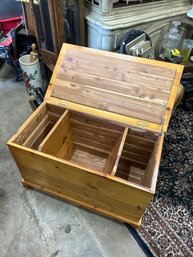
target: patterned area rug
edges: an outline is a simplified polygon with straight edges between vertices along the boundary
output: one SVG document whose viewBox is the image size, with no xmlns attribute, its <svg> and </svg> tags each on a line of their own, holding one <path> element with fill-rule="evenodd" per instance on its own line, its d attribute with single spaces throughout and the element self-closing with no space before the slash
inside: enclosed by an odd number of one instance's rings
<svg viewBox="0 0 193 257">
<path fill-rule="evenodd" d="M 141 243 L 146 249 L 147 256 L 170 257 L 189 257 L 193 256 L 193 110 L 193 106 L 186 108 L 181 104 L 179 105 L 173 115 L 166 135 L 164 143 L 161 163 L 158 180 L 155 197 L 144 215 L 142 223 L 137 235 L 136 231 L 133 228 L 133 233 L 138 242 L 142 239 Z M 151 252 L 147 253 L 150 248 Z"/>
</svg>

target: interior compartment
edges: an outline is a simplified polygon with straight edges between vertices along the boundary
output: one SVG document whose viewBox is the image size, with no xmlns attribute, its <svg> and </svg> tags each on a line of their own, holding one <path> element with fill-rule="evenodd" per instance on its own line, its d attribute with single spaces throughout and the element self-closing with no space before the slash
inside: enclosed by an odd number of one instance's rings
<svg viewBox="0 0 193 257">
<path fill-rule="evenodd" d="M 157 146 L 160 136 L 154 133 L 135 128 L 130 128 L 78 112 L 66 110 L 65 108 L 49 104 L 45 104 L 35 112 L 35 117 L 21 131 L 14 142 L 27 147 L 40 151 L 65 160 L 70 161 L 80 166 L 107 173 L 143 186 L 150 187 L 152 183 L 152 178 L 154 174 L 154 169 L 156 162 L 156 154 Z"/>
<path fill-rule="evenodd" d="M 44 104 L 41 106 L 34 112 L 35 116 L 30 122 L 29 124 L 22 129 L 19 135 L 14 141 L 15 143 L 37 150 L 40 144 L 49 133 L 54 126 L 65 111 L 65 109 L 64 108 L 49 104 Z"/>
<path fill-rule="evenodd" d="M 126 128 L 122 126 L 86 115 L 77 112 L 71 111 L 66 111 L 61 117 L 54 128 L 45 138 L 39 146 L 38 150 L 45 153 L 50 154 L 56 157 L 64 159 L 85 167 L 98 171 L 102 171 L 107 173 L 111 173 L 117 158 L 118 152 L 122 151 L 121 147 L 123 147 L 122 141 L 124 140 L 123 136 L 125 132 Z"/>
<path fill-rule="evenodd" d="M 157 143 L 159 142 L 160 136 L 151 132 L 144 131 L 138 129 L 130 128 L 127 135 L 123 149 L 115 175 L 128 181 L 134 182 L 134 183 L 148 187 L 151 186 L 153 174 L 156 162 L 156 160 L 154 160 L 157 148 Z"/>
</svg>

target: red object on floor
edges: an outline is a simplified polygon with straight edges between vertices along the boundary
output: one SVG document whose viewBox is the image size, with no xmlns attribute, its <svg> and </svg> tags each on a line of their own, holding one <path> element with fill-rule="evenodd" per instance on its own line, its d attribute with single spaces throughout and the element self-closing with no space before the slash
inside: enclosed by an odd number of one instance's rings
<svg viewBox="0 0 193 257">
<path fill-rule="evenodd" d="M 4 33 L 5 36 L 11 29 L 16 27 L 18 24 L 19 23 L 20 23 L 23 18 L 24 17 L 21 16 L 12 18 L 4 19 L 0 19 L 0 23 L 1 29 Z"/>
<path fill-rule="evenodd" d="M 12 42 L 12 40 L 11 36 L 7 36 L 9 37 L 2 37 L 4 38 L 0 40 L 0 46 L 4 46 L 5 47 L 9 46 Z"/>
</svg>

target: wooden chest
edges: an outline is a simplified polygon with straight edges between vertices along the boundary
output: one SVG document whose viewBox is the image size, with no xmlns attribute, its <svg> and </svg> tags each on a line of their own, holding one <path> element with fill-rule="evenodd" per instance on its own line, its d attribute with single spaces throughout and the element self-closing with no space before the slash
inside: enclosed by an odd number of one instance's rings
<svg viewBox="0 0 193 257">
<path fill-rule="evenodd" d="M 36 189 L 99 213 L 131 224 L 137 228 L 140 224 L 142 216 L 155 191 L 164 136 L 164 132 L 166 132 L 182 73 L 183 66 L 139 58 L 66 44 L 63 44 L 44 102 L 18 130 L 9 141 L 8 145 L 20 171 L 23 185 Z"/>
</svg>

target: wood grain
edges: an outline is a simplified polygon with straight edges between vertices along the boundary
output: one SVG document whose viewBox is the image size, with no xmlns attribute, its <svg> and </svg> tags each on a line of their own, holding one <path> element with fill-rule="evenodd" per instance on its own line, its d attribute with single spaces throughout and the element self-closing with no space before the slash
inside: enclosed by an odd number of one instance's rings
<svg viewBox="0 0 193 257">
<path fill-rule="evenodd" d="M 72 133 L 71 131 L 67 137 L 64 142 L 58 150 L 55 155 L 56 157 L 68 160 L 69 159 L 71 155 L 74 142 L 73 141 Z"/>
<path fill-rule="evenodd" d="M 145 173 L 145 176 L 143 185 L 147 186 L 147 187 L 151 188 L 152 191 L 155 192 L 157 180 L 157 176 L 158 176 L 160 162 L 161 158 L 162 150 L 164 135 L 162 134 L 158 139 L 154 147 L 154 149 L 150 159 L 149 160 Z"/>
<path fill-rule="evenodd" d="M 120 60 L 118 54 L 116 59 L 111 57 L 107 57 L 103 55 L 97 55 L 94 53 L 89 53 L 84 50 L 82 51 L 74 52 L 70 50 L 67 50 L 62 64 L 60 68 L 59 79 L 63 72 L 65 75 L 72 74 L 72 79 L 76 74 L 81 76 L 79 82 L 85 78 L 79 74 L 86 74 L 86 79 L 90 76 L 96 81 L 100 82 L 100 78 L 105 80 L 111 79 L 114 83 L 114 84 L 118 81 L 122 83 L 127 83 L 127 86 L 132 88 L 135 84 L 143 86 L 150 89 L 156 89 L 160 91 L 164 89 L 167 93 L 170 90 L 174 76 L 174 72 L 168 69 L 160 67 L 156 67 L 152 65 L 144 65 L 140 63 L 130 62 L 124 60 Z M 114 89 L 119 92 L 119 89 L 115 84 Z M 158 100 L 159 99 L 163 100 L 159 96 Z M 164 77 L 162 73 L 166 74 Z M 87 55 L 87 58 L 84 56 Z M 90 69 L 87 68 L 90 67 Z"/>
<path fill-rule="evenodd" d="M 144 120 L 155 122 L 162 124 L 163 119 L 163 115 L 165 107 L 164 102 L 156 102 L 149 100 L 133 97 L 124 94 L 118 93 L 108 90 L 106 90 L 86 85 L 82 85 L 81 83 L 77 84 L 66 81 L 60 80 L 58 85 L 53 90 L 53 95 L 58 98 L 64 99 L 64 98 L 68 100 L 73 102 L 77 102 L 84 105 L 90 106 L 111 112 L 123 114 L 127 116 L 137 117 Z"/>
<path fill-rule="evenodd" d="M 98 151 L 89 147 L 80 145 L 75 143 L 72 150 L 71 154 L 71 158 L 69 160 L 72 162 L 82 166 L 84 169 L 84 167 L 89 168 L 96 171 L 104 171 L 104 168 L 107 158 L 108 155 L 100 151 Z"/>
<path fill-rule="evenodd" d="M 112 172 L 115 162 L 116 161 L 120 146 L 122 140 L 120 139 L 122 139 L 120 136 L 120 138 L 117 142 L 108 156 L 107 160 L 104 167 L 103 171 L 108 173 L 111 174 L 112 174 Z"/>
<path fill-rule="evenodd" d="M 47 112 L 46 103 L 43 103 L 40 107 L 36 109 L 36 110 L 26 122 L 22 125 L 14 136 L 14 142 L 15 142 L 22 145 L 29 137 L 34 131 L 37 127 L 40 122 L 45 118 Z"/>
<path fill-rule="evenodd" d="M 51 154 L 55 156 L 59 149 L 71 132 L 71 126 L 69 116 L 69 112 L 67 109 L 62 116 L 60 118 L 53 128 L 42 142 L 39 147 L 38 150 L 42 152 Z"/>
<path fill-rule="evenodd" d="M 39 124 L 37 122 L 36 127 L 29 135 L 27 135 L 28 137 L 23 144 L 24 146 L 31 147 L 36 140 L 39 136 L 42 131 L 46 129 L 45 128 L 50 124 L 51 126 L 51 122 L 49 121 L 49 117 L 47 113 L 45 116 Z"/>
<path fill-rule="evenodd" d="M 90 205 L 94 208 L 98 208 L 108 212 L 110 217 L 121 216 L 134 222 L 138 222 L 145 210 L 152 196 L 151 192 L 141 186 L 142 187 L 137 186 L 133 187 L 130 183 L 106 174 L 104 173 L 98 173 L 88 169 L 82 169 L 80 166 L 71 164 L 71 165 L 67 162 L 43 153 L 10 143 L 9 142 L 9 147 L 21 172 L 24 181 L 28 181 L 42 188 L 46 188 L 59 193 L 64 196 L 66 195 L 75 200 L 83 202 Z"/>
<path fill-rule="evenodd" d="M 85 208 L 92 211 L 93 212 L 104 215 L 104 216 L 113 218 L 122 222 L 128 223 L 132 225 L 132 227 L 137 228 L 141 225 L 141 217 L 138 221 L 134 221 L 133 219 L 126 218 L 123 216 L 117 214 L 113 214 L 113 213 L 103 209 L 103 208 L 98 207 L 91 204 L 85 203 L 85 201 L 75 199 L 67 194 L 62 193 L 54 191 L 52 188 L 52 190 L 46 187 L 38 186 L 40 185 L 30 182 L 32 181 L 22 179 L 21 181 L 24 187 L 25 186 L 27 188 L 34 188 L 34 189 L 45 193 L 56 198 L 63 200 L 65 200 L 79 207 Z"/>
<path fill-rule="evenodd" d="M 131 166 L 130 169 L 129 173 L 128 180 L 134 182 L 134 183 L 143 185 L 144 184 L 145 170 L 144 170 Z"/>
<path fill-rule="evenodd" d="M 130 128 L 126 127 L 122 136 L 121 140 L 119 144 L 119 149 L 118 147 L 115 161 L 111 174 L 111 175 L 115 175 L 117 170 L 117 168 L 119 164 L 120 159 L 123 151 L 126 139 L 129 129 Z"/>
<path fill-rule="evenodd" d="M 39 134 L 37 134 L 37 137 L 36 137 L 34 142 L 30 145 L 30 148 L 37 150 L 39 146 L 44 139 L 50 131 L 52 129 L 53 125 L 51 122 L 48 122 L 45 127 L 41 130 Z"/>
<path fill-rule="evenodd" d="M 162 131 L 166 131 L 168 125 L 179 84 L 181 75 L 183 70 L 183 66 L 169 63 L 123 55 L 110 52 L 76 46 L 64 43 L 58 59 L 57 64 L 46 94 L 46 101 L 60 105 L 68 106 L 69 109 L 74 110 L 79 110 L 85 113 L 93 115 L 98 117 L 107 119 L 136 127 L 140 127 L 145 129 L 158 132 Z M 106 90 L 110 90 L 112 85 L 112 91 L 116 92 L 116 84 L 118 89 L 122 90 L 122 93 L 138 99 L 148 100 L 155 103 L 159 102 L 165 104 L 163 108 L 163 122 L 165 125 L 150 121 L 144 120 L 144 118 L 134 116 L 130 116 L 112 111 L 107 110 L 108 105 L 103 103 L 100 108 L 96 107 L 92 107 L 93 102 L 89 105 L 78 103 L 75 95 L 74 101 L 71 101 L 66 98 L 64 93 L 61 99 L 54 97 L 53 91 L 57 82 L 57 80 L 62 80 L 60 75 L 64 72 L 67 76 L 66 81 L 68 83 L 77 84 L 78 76 L 80 76 L 80 84 L 93 87 L 95 87 L 98 80 L 98 89 Z M 78 70 L 80 67 L 79 62 L 83 60 L 82 56 L 88 56 L 88 61 L 93 63 L 89 66 L 82 75 Z M 98 70 L 103 65 L 105 65 L 104 59 L 106 58 L 111 61 L 108 63 L 107 74 L 103 71 L 98 75 L 96 74 L 95 63 Z M 125 68 L 132 78 L 126 82 L 124 81 L 127 76 L 117 77 L 123 72 L 126 73 Z M 64 65 L 63 64 L 66 57 L 69 65 L 67 70 Z M 121 71 L 121 72 L 117 72 L 116 64 Z M 75 66 L 72 71 L 69 67 Z M 124 63 L 124 65 L 120 66 L 120 62 Z M 73 65 L 74 59 L 78 58 Z M 140 69 L 138 71 L 137 68 L 139 64 Z M 138 115 L 139 111 L 137 109 L 136 114 Z M 104 58 L 103 62 L 100 60 Z M 158 98 L 160 95 L 160 101 Z M 93 60 L 93 55 L 95 60 Z M 116 83 L 111 83 L 115 81 Z"/>
<path fill-rule="evenodd" d="M 91 51 L 86 48 L 78 47 L 76 52 L 75 48 L 70 47 L 65 50 L 65 55 L 60 65 L 58 73 L 55 78 L 54 85 L 51 95 L 58 98 L 68 100 L 72 102 L 77 103 L 120 114 L 159 124 L 163 124 L 163 116 L 165 112 L 165 107 L 169 98 L 171 89 L 175 75 L 175 71 L 166 67 L 151 64 L 145 65 L 130 59 L 126 60 L 114 55 L 110 56 L 103 55 L 103 51 L 99 52 Z"/>
<path fill-rule="evenodd" d="M 117 132 L 119 131 L 122 132 L 124 131 L 124 127 L 117 123 L 109 122 L 108 120 L 96 117 L 95 117 L 92 115 L 85 114 L 80 112 L 77 109 L 76 113 L 75 111 L 71 111 L 71 121 L 76 121 L 80 123 L 82 123 L 86 125 L 90 125 L 97 129 L 98 128 L 107 129 L 105 130 Z"/>
</svg>

